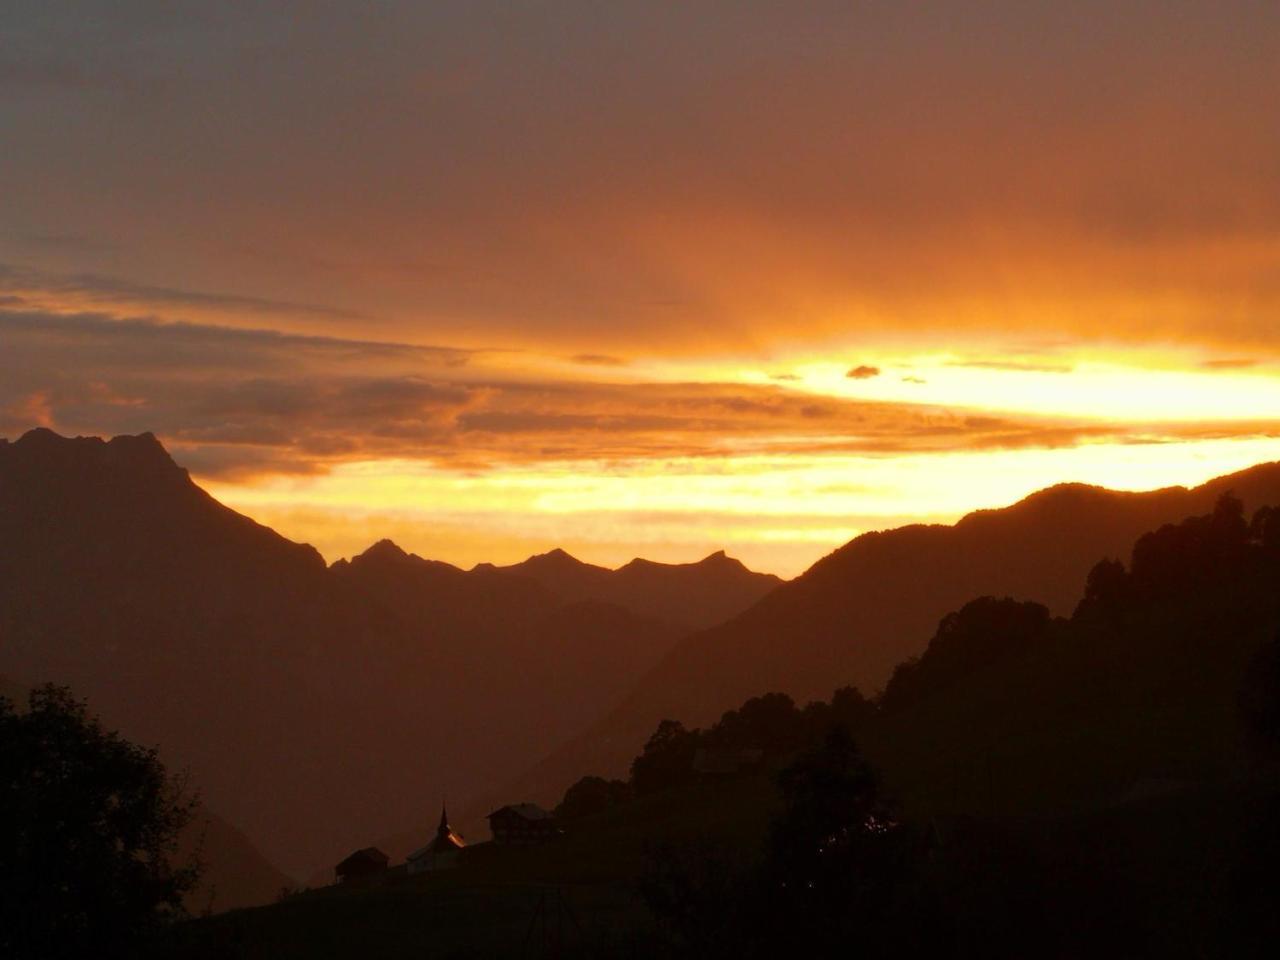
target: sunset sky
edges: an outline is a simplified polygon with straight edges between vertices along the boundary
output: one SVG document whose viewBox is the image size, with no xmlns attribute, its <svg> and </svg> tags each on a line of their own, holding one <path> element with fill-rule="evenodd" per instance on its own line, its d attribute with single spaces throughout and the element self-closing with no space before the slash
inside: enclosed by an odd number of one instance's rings
<svg viewBox="0 0 1280 960">
<path fill-rule="evenodd" d="M 1132 489 L 1189 483 L 1280 456 L 1280 5 L 1270 2 L 715 3 L 330 3 L 7 2 L 0 9 L 0 437 L 43 425 L 71 434 L 155 433 L 216 497 L 337 559 L 387 535 L 418 553 L 461 564 L 514 560 L 556 546 L 612 566 L 630 557 L 691 561 L 722 547 L 755 567 L 790 576 L 859 532 L 1006 503 L 1053 482 L 1079 480 Z"/>
</svg>

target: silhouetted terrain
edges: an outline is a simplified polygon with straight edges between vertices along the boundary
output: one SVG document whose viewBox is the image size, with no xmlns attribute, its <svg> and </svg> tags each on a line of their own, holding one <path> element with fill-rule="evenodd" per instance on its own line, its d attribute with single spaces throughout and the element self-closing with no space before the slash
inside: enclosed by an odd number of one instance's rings
<svg viewBox="0 0 1280 960">
<path fill-rule="evenodd" d="M 976 596 L 991 595 L 1035 599 L 1057 614 L 1068 613 L 1077 601 L 1083 577 L 1100 557 L 1126 555 L 1137 536 L 1166 523 L 1209 510 L 1222 492 L 1233 489 L 1249 507 L 1280 501 L 1280 464 L 1266 464 L 1192 489 L 1172 488 L 1146 493 L 1123 493 L 1071 483 L 1041 491 L 1008 508 L 975 512 L 952 526 L 912 526 L 859 536 L 727 623 L 685 637 L 616 708 L 571 743 L 539 764 L 501 793 L 534 797 L 550 803 L 584 770 L 616 776 L 662 717 L 700 725 L 761 690 L 779 690 L 803 701 L 828 694 L 836 686 L 851 684 L 871 693 L 884 684 L 895 665 L 921 652 L 941 617 Z"/>
<path fill-rule="evenodd" d="M 475 572 L 500 571 L 530 578 L 568 601 L 585 599 L 609 601 L 637 613 L 691 628 L 711 627 L 744 610 L 784 581 L 775 576 L 751 572 L 740 562 L 720 551 L 692 564 L 664 564 L 637 558 L 615 571 L 581 562 L 560 549 L 508 566 L 478 565 Z"/>
<path fill-rule="evenodd" d="M 234 942 L 246 957 L 341 956 L 353 947 L 352 930 L 366 931 L 361 954 L 386 958 L 430 947 L 442 956 L 526 956 L 548 891 L 570 905 L 574 921 L 551 930 L 553 948 L 590 956 L 743 957 L 811 956 L 1104 957 L 1266 957 L 1274 953 L 1280 846 L 1280 525 L 1280 511 L 1266 508 L 1250 519 L 1236 499 L 1224 496 L 1209 514 L 1162 527 L 1139 538 L 1125 562 L 1100 561 L 1081 577 L 1083 594 L 1070 617 L 1056 617 L 1040 602 L 977 597 L 942 618 L 921 655 L 900 664 L 874 702 L 847 688 L 802 708 L 780 693 L 753 697 L 703 730 L 664 721 L 633 760 L 628 782 L 595 792 L 596 805 L 561 806 L 565 838 L 539 848 L 476 847 L 455 872 L 387 881 L 355 892 L 335 889 L 179 931 L 191 957 Z M 708 775 L 696 763 L 700 750 L 751 751 L 758 766 Z"/>
<path fill-rule="evenodd" d="M 197 886 L 186 898 L 187 909 L 194 914 L 223 911 L 272 902 L 284 889 L 296 886 L 296 881 L 269 862 L 249 837 L 213 812 L 201 806 L 186 833 L 178 853 L 180 858 L 197 850 L 203 868 Z"/>
<path fill-rule="evenodd" d="M 186 864 L 196 857 L 201 865 L 200 874 L 195 886 L 184 898 L 188 910 L 193 914 L 237 908 L 270 902 L 286 887 L 295 882 L 269 862 L 242 832 L 205 807 L 200 805 L 194 812 L 191 822 L 182 829 L 175 863 Z M 0 674 L 0 696 L 9 700 L 20 713 L 25 710 L 30 686 Z"/>
<path fill-rule="evenodd" d="M 459 799 L 516 771 L 594 718 L 669 647 L 680 628 L 568 587 L 562 593 L 528 576 L 484 570 L 469 573 L 409 556 L 386 543 L 330 570 L 318 554 L 223 506 L 197 487 L 152 436 L 65 439 L 47 430 L 34 430 L 14 443 L 0 442 L 0 668 L 24 678 L 68 684 L 111 724 L 138 742 L 159 744 L 172 766 L 188 767 L 209 805 L 243 827 L 271 858 L 297 872 L 324 866 L 363 839 L 425 823 L 444 793 Z M 689 565 L 671 578 L 673 596 L 683 574 L 701 581 L 683 592 L 723 609 L 729 591 L 758 595 L 773 579 L 747 572 L 721 579 L 725 594 L 702 584 L 701 565 Z"/>
</svg>

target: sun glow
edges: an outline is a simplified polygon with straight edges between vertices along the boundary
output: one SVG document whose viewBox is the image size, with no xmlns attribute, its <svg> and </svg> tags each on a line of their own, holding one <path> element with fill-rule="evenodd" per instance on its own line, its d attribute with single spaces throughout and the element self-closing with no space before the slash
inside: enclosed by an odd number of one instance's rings
<svg viewBox="0 0 1280 960">
<path fill-rule="evenodd" d="M 722 547 L 760 569 L 791 576 L 858 533 L 919 520 L 949 523 L 972 509 L 1005 505 L 1043 487 L 1070 480 L 1129 490 L 1192 484 L 1264 461 L 1280 459 L 1280 437 L 1243 437 L 1217 440 L 1127 444 L 1089 443 L 1062 448 L 873 456 L 743 456 L 725 460 L 678 458 L 627 465 L 580 462 L 516 466 L 470 476 L 407 460 L 345 463 L 322 476 L 209 485 L 216 496 L 294 537 L 314 543 L 331 559 L 357 552 L 386 535 L 421 554 L 466 565 L 484 560 L 513 561 L 560 544 L 589 561 L 615 565 L 640 555 L 673 562 L 694 560 Z"/>
</svg>

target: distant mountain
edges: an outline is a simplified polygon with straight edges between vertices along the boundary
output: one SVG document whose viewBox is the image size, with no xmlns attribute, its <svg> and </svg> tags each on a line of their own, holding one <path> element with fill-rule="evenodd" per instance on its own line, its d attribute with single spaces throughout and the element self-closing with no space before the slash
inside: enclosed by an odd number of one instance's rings
<svg viewBox="0 0 1280 960">
<path fill-rule="evenodd" d="M 1058 615 L 1072 611 L 1085 575 L 1101 556 L 1126 556 L 1133 541 L 1142 533 L 1190 515 L 1207 513 L 1223 491 L 1232 490 L 1250 507 L 1280 502 L 1280 464 L 1266 464 L 1189 489 L 1178 487 L 1144 493 L 1119 492 L 1077 484 L 1061 485 L 1036 493 L 1009 507 L 972 513 L 953 526 L 917 525 L 860 536 L 727 622 L 684 638 L 615 709 L 561 750 L 554 753 L 500 792 L 552 802 L 576 778 L 586 773 L 619 775 L 662 718 L 703 725 L 753 695 L 774 689 L 801 700 L 828 697 L 837 686 L 853 684 L 870 693 L 883 685 L 895 665 L 921 652 L 942 617 L 974 597 L 988 595 L 1036 599 Z"/>
<path fill-rule="evenodd" d="M 182 839 L 178 853 L 179 857 L 197 849 L 203 867 L 200 881 L 185 899 L 187 908 L 191 913 L 218 912 L 271 903 L 286 889 L 296 886 L 296 881 L 281 871 L 265 857 L 245 834 L 209 810 L 201 808 Z"/>
<path fill-rule="evenodd" d="M 511 566 L 477 565 L 475 572 L 500 572 L 528 578 L 564 600 L 605 600 L 635 612 L 691 628 L 705 628 L 721 622 L 752 605 L 783 582 L 779 577 L 750 571 L 739 561 L 728 557 L 721 550 L 696 563 L 665 564 L 637 558 L 616 570 L 583 563 L 559 548 Z"/>
<path fill-rule="evenodd" d="M 581 599 L 571 591 L 567 597 L 516 571 L 483 566 L 469 572 L 410 554 L 385 539 L 349 561 L 337 561 L 331 569 L 334 579 L 371 607 L 395 619 L 398 630 L 413 636 L 434 638 L 430 668 L 433 682 L 449 685 L 434 695 L 468 700 L 458 711 L 475 713 L 477 721 L 502 734 L 502 749 L 526 757 L 546 743 L 561 741 L 594 719 L 629 688 L 636 678 L 656 663 L 683 631 L 677 625 L 598 599 Z M 452 791 L 463 785 L 444 783 Z"/>
<path fill-rule="evenodd" d="M 187 766 L 210 805 L 244 829 L 271 858 L 301 877 L 372 837 L 403 829 L 432 814 L 444 794 L 459 801 L 512 774 L 590 721 L 668 650 L 681 628 L 574 590 L 552 591 L 533 578 L 496 570 L 466 571 L 412 556 L 385 542 L 329 569 L 314 548 L 294 543 L 220 504 L 194 484 L 153 436 L 70 439 L 36 429 L 15 442 L 0 441 L 0 671 L 68 685 L 132 740 L 159 745 L 170 766 Z"/>
</svg>

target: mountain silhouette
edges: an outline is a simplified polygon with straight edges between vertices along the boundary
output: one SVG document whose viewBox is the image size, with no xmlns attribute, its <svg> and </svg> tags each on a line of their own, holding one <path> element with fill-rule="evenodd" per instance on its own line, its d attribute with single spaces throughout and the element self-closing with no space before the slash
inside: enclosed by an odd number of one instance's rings
<svg viewBox="0 0 1280 960">
<path fill-rule="evenodd" d="M 615 570 L 581 562 L 560 548 L 508 566 L 477 565 L 475 572 L 500 572 L 528 578 L 565 600 L 606 600 L 634 612 L 693 629 L 704 628 L 717 624 L 752 605 L 784 581 L 776 576 L 749 571 L 742 563 L 719 551 L 695 563 L 665 564 L 638 558 Z"/>
<path fill-rule="evenodd" d="M 193 483 L 153 436 L 71 439 L 41 428 L 0 446 L 0 670 L 34 681 L 67 684 L 112 726 L 137 743 L 157 744 L 170 767 L 187 768 L 208 804 L 238 826 L 274 861 L 301 877 L 370 837 L 411 827 L 446 792 L 460 801 L 497 780 L 506 779 L 596 717 L 667 650 L 682 628 L 575 590 L 552 591 L 533 578 L 496 570 L 467 571 L 412 556 L 387 541 L 330 568 L 314 548 L 292 542 L 219 503 Z"/>
<path fill-rule="evenodd" d="M 1222 493 L 1233 490 L 1249 508 L 1280 501 L 1280 464 L 1265 464 L 1189 489 L 1177 487 L 1142 493 L 1119 492 L 1080 484 L 1064 484 L 1040 491 L 1007 508 L 977 511 L 953 525 L 916 525 L 861 535 L 726 623 L 686 636 L 602 719 L 499 792 L 551 803 L 581 774 L 620 775 L 660 720 L 669 718 L 703 726 L 751 696 L 770 689 L 788 693 L 799 701 L 829 697 L 835 688 L 853 684 L 869 694 L 883 686 L 894 666 L 922 651 L 943 616 L 979 595 L 1035 599 L 1060 616 L 1072 612 L 1085 576 L 1099 558 L 1127 556 L 1133 541 L 1145 532 L 1188 516 L 1208 512 Z"/>
</svg>

